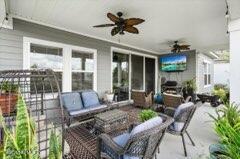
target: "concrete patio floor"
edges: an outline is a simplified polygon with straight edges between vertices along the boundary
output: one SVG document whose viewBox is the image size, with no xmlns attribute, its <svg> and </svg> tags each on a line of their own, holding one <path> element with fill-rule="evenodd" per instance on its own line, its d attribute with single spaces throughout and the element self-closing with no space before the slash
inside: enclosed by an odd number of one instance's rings
<svg viewBox="0 0 240 159">
<path fill-rule="evenodd" d="M 189 126 L 188 131 L 190 134 L 196 145 L 195 147 L 191 145 L 191 143 L 187 136 L 185 136 L 186 145 L 188 154 L 188 157 L 185 157 L 181 138 L 180 136 L 175 136 L 170 134 L 166 134 L 160 146 L 160 152 L 157 156 L 158 159 L 186 159 L 184 158 L 193 159 L 204 159 L 208 158 L 209 154 L 208 149 L 209 145 L 218 141 L 218 139 L 213 129 L 213 124 L 212 120 L 209 116 L 208 113 L 214 114 L 215 108 L 212 107 L 208 104 L 200 105 L 200 103 L 199 102 L 199 107 L 195 113 L 193 118 Z"/>
</svg>

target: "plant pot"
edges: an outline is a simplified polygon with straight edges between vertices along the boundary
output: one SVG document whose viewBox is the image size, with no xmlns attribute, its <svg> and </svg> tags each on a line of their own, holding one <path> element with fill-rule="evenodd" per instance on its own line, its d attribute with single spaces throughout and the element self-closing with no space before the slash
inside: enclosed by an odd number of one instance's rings
<svg viewBox="0 0 240 159">
<path fill-rule="evenodd" d="M 191 88 L 183 88 L 183 96 L 185 100 L 188 96 L 191 96 L 192 97 L 192 101 L 195 101 L 196 99 L 195 93 L 193 89 Z"/>
<path fill-rule="evenodd" d="M 0 97 L 0 107 L 4 116 L 6 114 L 8 115 L 13 112 L 15 111 L 16 107 L 17 100 L 18 98 L 17 94 L 1 94 Z"/>
<path fill-rule="evenodd" d="M 226 154 L 226 148 L 221 144 L 213 144 L 209 146 L 210 159 L 217 159 L 221 156 L 227 155 Z"/>
<path fill-rule="evenodd" d="M 106 94 L 106 100 L 109 102 L 113 102 L 114 94 Z"/>
<path fill-rule="evenodd" d="M 160 95 L 159 93 L 155 95 L 154 98 L 154 99 L 157 104 L 163 104 L 163 96 L 162 98 L 161 93 Z"/>
</svg>

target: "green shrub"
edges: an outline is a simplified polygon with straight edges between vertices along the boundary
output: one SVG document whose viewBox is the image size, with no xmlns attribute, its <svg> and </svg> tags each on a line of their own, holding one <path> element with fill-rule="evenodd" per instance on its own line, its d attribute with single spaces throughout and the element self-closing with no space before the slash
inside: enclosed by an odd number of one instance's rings
<svg viewBox="0 0 240 159">
<path fill-rule="evenodd" d="M 62 148 L 61 139 L 60 135 L 57 135 L 53 128 L 52 128 L 50 136 L 50 142 L 49 146 L 50 144 L 49 151 L 49 159 L 61 159 L 62 157 Z"/>
<path fill-rule="evenodd" d="M 217 117 L 210 115 L 214 120 L 215 122 L 215 131 L 219 137 L 220 138 L 220 142 L 226 149 L 226 155 L 222 157 L 225 158 L 236 159 L 240 158 L 240 111 L 238 106 L 234 104 L 227 104 L 221 109 L 216 111 Z"/>
<path fill-rule="evenodd" d="M 229 89 L 227 85 L 223 84 L 215 84 L 214 86 L 214 90 L 217 90 L 222 89 L 226 91 L 230 90 Z"/>
<path fill-rule="evenodd" d="M 194 77 L 193 79 L 184 81 L 182 85 L 183 85 L 183 87 L 187 89 L 188 91 L 188 89 L 192 89 L 193 91 L 194 92 L 195 92 L 197 88 L 196 84 L 196 80 Z"/>
<path fill-rule="evenodd" d="M 152 118 L 157 116 L 158 115 L 157 112 L 154 111 L 150 109 L 145 109 L 147 110 L 142 110 L 140 114 L 139 115 L 141 121 L 143 122 L 148 120 Z"/>
<path fill-rule="evenodd" d="M 224 89 L 220 88 L 221 89 L 215 89 L 213 90 L 213 94 L 219 97 L 221 100 L 222 102 L 226 97 L 226 91 Z"/>
<path fill-rule="evenodd" d="M 6 82 L 1 83 L 0 88 L 3 94 L 4 93 L 18 93 L 18 85 L 8 81 L 4 81 Z"/>
</svg>

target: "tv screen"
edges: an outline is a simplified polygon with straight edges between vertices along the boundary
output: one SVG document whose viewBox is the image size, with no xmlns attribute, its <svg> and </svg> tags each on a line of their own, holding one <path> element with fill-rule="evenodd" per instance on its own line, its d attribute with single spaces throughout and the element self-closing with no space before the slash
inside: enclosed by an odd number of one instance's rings
<svg viewBox="0 0 240 159">
<path fill-rule="evenodd" d="M 173 72 L 182 71 L 186 70 L 187 64 L 187 59 L 185 55 L 172 55 L 168 56 L 165 56 L 160 58 L 161 66 L 161 70 L 167 72 Z"/>
</svg>

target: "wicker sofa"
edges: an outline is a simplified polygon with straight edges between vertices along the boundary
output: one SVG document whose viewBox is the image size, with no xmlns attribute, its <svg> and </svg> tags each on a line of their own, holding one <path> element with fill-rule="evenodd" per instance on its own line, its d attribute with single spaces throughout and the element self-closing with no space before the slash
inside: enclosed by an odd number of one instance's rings
<svg viewBox="0 0 240 159">
<path fill-rule="evenodd" d="M 74 118 L 78 118 L 80 120 L 78 121 L 85 120 L 91 118 L 97 113 L 103 112 L 103 111 L 107 110 L 107 105 L 100 101 L 98 95 L 95 91 L 91 90 L 85 90 L 87 91 L 74 92 L 70 92 L 62 93 L 61 95 L 61 99 L 65 110 L 65 114 L 67 118 L 67 125 L 70 126 Z"/>
</svg>

